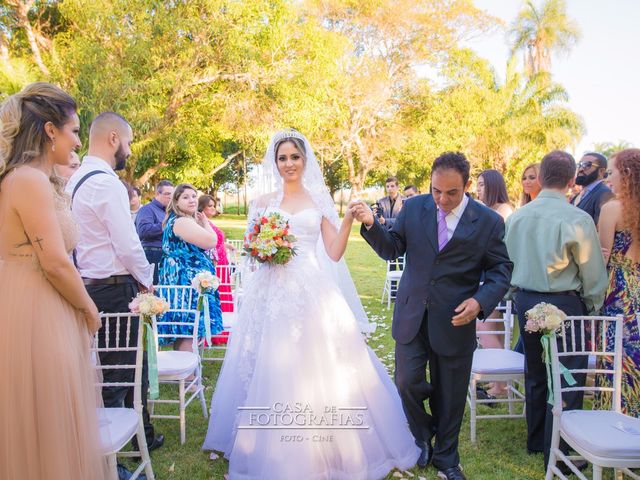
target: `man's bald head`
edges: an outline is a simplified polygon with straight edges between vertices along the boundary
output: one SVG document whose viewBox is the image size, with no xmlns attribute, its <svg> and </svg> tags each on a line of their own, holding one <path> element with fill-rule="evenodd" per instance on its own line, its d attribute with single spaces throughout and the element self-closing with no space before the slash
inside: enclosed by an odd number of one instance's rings
<svg viewBox="0 0 640 480">
<path fill-rule="evenodd" d="M 112 130 L 119 134 L 125 132 L 131 128 L 128 122 L 119 114 L 112 112 L 105 112 L 100 114 L 92 121 L 89 134 L 90 138 L 96 138 L 107 136 Z"/>
<path fill-rule="evenodd" d="M 105 112 L 98 115 L 91 124 L 89 135 L 89 150 L 88 154 L 99 157 L 108 162 L 116 171 L 125 168 L 127 159 L 131 153 L 130 147 L 133 139 L 133 135 L 131 127 L 127 121 L 119 114 L 112 112 Z"/>
</svg>

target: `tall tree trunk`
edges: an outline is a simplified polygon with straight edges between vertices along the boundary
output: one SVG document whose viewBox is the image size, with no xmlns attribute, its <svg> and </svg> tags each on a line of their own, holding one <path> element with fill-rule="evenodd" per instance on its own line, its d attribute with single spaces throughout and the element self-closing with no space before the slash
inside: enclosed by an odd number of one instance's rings
<svg viewBox="0 0 640 480">
<path fill-rule="evenodd" d="M 34 60 L 43 74 L 48 76 L 50 72 L 44 63 L 41 54 L 34 30 L 28 18 L 28 13 L 33 4 L 33 0 L 23 1 L 15 0 L 17 1 L 9 2 L 14 5 L 18 24 L 25 31 L 27 38 Z"/>
</svg>

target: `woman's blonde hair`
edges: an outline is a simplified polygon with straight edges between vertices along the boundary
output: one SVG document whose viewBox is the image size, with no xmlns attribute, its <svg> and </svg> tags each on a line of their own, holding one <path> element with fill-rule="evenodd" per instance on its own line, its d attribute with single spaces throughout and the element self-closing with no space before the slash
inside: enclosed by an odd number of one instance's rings
<svg viewBox="0 0 640 480">
<path fill-rule="evenodd" d="M 524 178 L 524 174 L 528 171 L 526 170 L 532 169 L 534 170 L 539 182 L 540 164 L 541 163 L 534 163 L 525 167 L 525 168 L 522 175 Z M 520 206 L 524 206 L 532 200 L 530 195 L 525 193 L 523 191 L 520 198 Z"/>
<path fill-rule="evenodd" d="M 176 186 L 175 188 L 169 204 L 167 207 L 167 211 L 166 216 L 163 222 L 163 227 L 166 226 L 167 222 L 169 218 L 172 213 L 179 217 L 187 215 L 183 211 L 179 209 L 177 204 L 180 196 L 187 190 L 193 190 L 197 195 L 197 189 L 191 184 L 184 183 Z"/>
<path fill-rule="evenodd" d="M 27 86 L 21 91 L 7 98 L 0 106 L 0 181 L 9 173 L 16 168 L 42 156 L 51 140 L 45 130 L 45 125 L 50 122 L 60 129 L 68 122 L 70 118 L 77 110 L 77 104 L 71 96 L 58 87 L 49 83 L 37 82 Z M 54 173 L 50 179 L 57 191 L 61 192 L 63 188 L 63 181 Z"/>
</svg>

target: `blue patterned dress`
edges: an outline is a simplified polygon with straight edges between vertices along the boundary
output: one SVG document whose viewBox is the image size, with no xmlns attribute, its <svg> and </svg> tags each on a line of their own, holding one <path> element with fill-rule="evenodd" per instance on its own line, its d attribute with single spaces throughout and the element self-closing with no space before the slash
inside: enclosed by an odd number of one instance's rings
<svg viewBox="0 0 640 480">
<path fill-rule="evenodd" d="M 177 216 L 172 212 L 164 229 L 162 245 L 163 255 L 159 270 L 159 284 L 164 285 L 170 285 L 185 286 L 190 285 L 194 276 L 201 271 L 209 271 L 215 275 L 216 271 L 213 263 L 206 251 L 193 244 L 186 242 L 174 233 L 174 226 Z M 219 293 L 217 291 L 206 294 L 208 298 L 211 334 L 215 335 L 223 330 Z M 159 325 L 159 333 L 166 334 L 172 333 L 191 334 L 191 329 L 177 325 Z M 174 322 L 183 322 L 192 321 L 187 314 L 183 313 L 170 312 L 165 314 L 163 320 Z M 202 320 L 199 325 L 198 338 L 205 338 L 205 327 Z M 173 339 L 169 338 L 160 338 L 162 344 L 172 343 Z M 197 309 L 197 295 L 194 295 L 191 308 Z"/>
<path fill-rule="evenodd" d="M 606 295 L 602 314 L 609 316 L 622 315 L 624 319 L 622 345 L 623 349 L 622 362 L 622 412 L 633 417 L 640 417 L 640 334 L 639 327 L 640 305 L 640 263 L 634 262 L 626 254 L 632 242 L 630 233 L 625 231 L 616 231 L 609 264 L 610 271 L 609 284 Z M 594 403 L 595 408 L 610 408 L 611 392 L 597 392 Z M 611 386 L 611 376 L 598 375 L 596 381 L 599 386 Z M 614 329 L 610 328 L 607 333 L 608 343 L 612 345 Z M 599 361 L 603 363 L 606 368 L 611 369 L 610 358 L 605 357 Z"/>
</svg>

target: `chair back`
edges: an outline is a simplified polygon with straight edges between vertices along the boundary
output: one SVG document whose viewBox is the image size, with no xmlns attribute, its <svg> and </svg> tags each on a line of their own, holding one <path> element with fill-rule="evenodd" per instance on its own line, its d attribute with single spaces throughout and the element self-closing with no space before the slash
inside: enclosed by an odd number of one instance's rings
<svg viewBox="0 0 640 480">
<path fill-rule="evenodd" d="M 622 343 L 622 336 L 623 316 L 569 316 L 563 324 L 559 332 L 553 334 L 551 342 L 551 362 L 554 397 L 554 409 L 557 413 L 562 410 L 562 393 L 574 391 L 593 392 L 610 392 L 612 396 L 611 410 L 620 412 L 621 406 Z M 573 375 L 595 374 L 596 378 L 601 375 L 609 377 L 611 386 L 603 386 L 597 381 L 592 385 L 579 385 L 571 386 L 562 380 L 562 371 L 565 368 Z M 585 368 L 566 368 L 563 364 L 563 358 L 570 357 L 584 357 Z M 596 359 L 595 365 L 589 367 L 588 357 L 593 355 Z M 597 361 L 605 358 L 607 362 Z"/>
<path fill-rule="evenodd" d="M 198 293 L 192 286 L 177 286 L 159 285 L 155 287 L 155 294 L 159 297 L 167 301 L 169 305 L 169 309 L 165 314 L 154 318 L 153 324 L 156 343 L 161 338 L 184 339 L 192 339 L 193 352 L 197 352 L 199 324 L 201 320 L 200 311 L 197 310 Z M 180 326 L 186 333 L 159 333 L 158 326 Z M 181 321 L 174 321 L 169 313 L 175 313 L 180 314 Z"/>
<path fill-rule="evenodd" d="M 506 300 L 503 305 L 499 305 L 495 310 L 503 315 L 499 318 L 485 318 L 484 323 L 492 326 L 492 328 L 488 330 L 477 330 L 476 334 L 478 337 L 491 334 L 504 337 L 504 348 L 510 350 L 514 325 L 513 304 L 512 300 Z M 502 324 L 503 328 L 499 328 Z"/>
<path fill-rule="evenodd" d="M 236 311 L 237 307 L 237 281 L 238 273 L 235 268 L 230 265 L 218 265 L 216 268 L 216 273 L 220 282 L 219 286 L 224 287 L 225 292 L 220 291 L 220 304 L 224 312 L 225 307 L 233 307 L 228 311 Z M 209 316 L 208 313 L 205 309 L 205 317 Z"/>
<path fill-rule="evenodd" d="M 95 368 L 100 372 L 99 379 L 96 385 L 102 388 L 115 387 L 134 387 L 134 407 L 137 412 L 142 412 L 141 395 L 143 350 L 143 323 L 135 313 L 121 313 L 101 314 L 102 327 L 96 332 L 91 352 L 95 362 Z M 105 382 L 103 378 L 105 372 L 116 371 L 128 370 L 132 372 L 122 380 Z M 109 364 L 97 360 L 100 356 L 110 352 L 128 353 L 128 355 L 120 355 L 120 364 Z"/>
<path fill-rule="evenodd" d="M 406 260 L 404 255 L 403 255 L 393 260 L 390 260 L 386 261 L 386 264 L 387 272 L 394 271 L 398 272 L 402 272 L 404 269 L 405 264 L 405 260 Z"/>
</svg>

